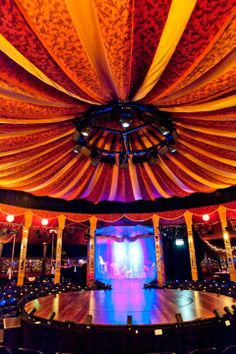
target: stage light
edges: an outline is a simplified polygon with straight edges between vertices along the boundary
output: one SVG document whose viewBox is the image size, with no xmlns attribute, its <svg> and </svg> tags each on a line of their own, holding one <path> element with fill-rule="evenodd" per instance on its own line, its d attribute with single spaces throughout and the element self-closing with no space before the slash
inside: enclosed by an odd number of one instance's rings
<svg viewBox="0 0 236 354">
<path fill-rule="evenodd" d="M 175 242 L 176 246 L 183 246 L 184 244 L 184 240 L 182 239 L 176 239 Z"/>
<path fill-rule="evenodd" d="M 127 315 L 127 325 L 131 326 L 132 324 L 132 315 Z"/>
<path fill-rule="evenodd" d="M 48 219 L 44 218 L 41 220 L 41 224 L 44 226 L 47 226 L 49 222 Z"/>
<path fill-rule="evenodd" d="M 165 156 L 169 151 L 168 146 L 167 145 L 164 145 L 160 146 L 160 147 L 158 151 L 160 156 Z"/>
<path fill-rule="evenodd" d="M 93 149 L 91 153 L 91 161 L 93 166 L 97 166 L 99 164 L 100 160 L 100 155 L 97 149 Z"/>
<path fill-rule="evenodd" d="M 50 324 L 52 322 L 56 315 L 56 314 L 57 313 L 53 312 L 49 315 L 48 322 Z"/>
<path fill-rule="evenodd" d="M 218 309 L 214 309 L 213 312 L 214 313 L 216 318 L 221 319 L 222 317 L 222 315 L 220 314 Z"/>
<path fill-rule="evenodd" d="M 147 161 L 152 165 L 154 165 L 158 163 L 158 153 L 156 149 L 152 149 L 154 150 L 150 150 L 147 154 Z"/>
<path fill-rule="evenodd" d="M 170 132 L 171 131 L 167 128 L 169 127 L 167 127 L 163 125 L 164 126 L 160 126 L 159 129 L 161 133 L 163 136 L 167 136 Z"/>
<path fill-rule="evenodd" d="M 73 140 L 76 142 L 78 142 L 81 136 L 81 133 L 77 130 L 75 130 L 73 134 Z"/>
<path fill-rule="evenodd" d="M 91 131 L 91 127 L 89 126 L 87 126 L 81 129 L 81 133 L 83 136 L 88 137 Z"/>
<path fill-rule="evenodd" d="M 210 219 L 210 218 L 209 214 L 205 214 L 202 216 L 202 220 L 205 221 L 209 221 Z"/>
<path fill-rule="evenodd" d="M 127 129 L 131 127 L 133 124 L 133 111 L 131 107 L 125 106 L 121 106 L 120 111 L 120 122 L 121 126 L 123 129 Z"/>
<path fill-rule="evenodd" d="M 175 153 L 177 150 L 176 145 L 174 142 L 168 145 L 169 150 L 171 153 Z"/>
<path fill-rule="evenodd" d="M 224 309 L 225 313 L 230 316 L 233 316 L 234 315 L 234 311 L 230 308 L 227 306 L 225 306 Z"/>
<path fill-rule="evenodd" d="M 179 324 L 183 323 L 183 319 L 181 313 L 177 313 L 175 314 L 176 322 Z"/>
<path fill-rule="evenodd" d="M 91 326 L 93 317 L 91 317 L 93 316 L 89 314 L 88 316 L 87 314 L 86 321 L 87 329 L 89 325 L 90 326 Z"/>
<path fill-rule="evenodd" d="M 6 220 L 8 223 L 9 221 L 9 223 L 14 221 L 14 215 L 8 214 L 10 215 L 7 215 Z"/>
<path fill-rule="evenodd" d="M 80 145 L 76 145 L 73 150 L 75 153 L 80 153 L 81 147 Z"/>
</svg>

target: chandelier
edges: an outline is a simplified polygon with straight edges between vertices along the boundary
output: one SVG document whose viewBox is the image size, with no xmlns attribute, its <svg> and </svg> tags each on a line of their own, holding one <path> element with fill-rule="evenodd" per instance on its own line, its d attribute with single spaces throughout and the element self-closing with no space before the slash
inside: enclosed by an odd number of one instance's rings
<svg viewBox="0 0 236 354">
<path fill-rule="evenodd" d="M 147 162 L 154 165 L 158 163 L 159 157 L 176 151 L 176 144 L 177 134 L 170 114 L 159 110 L 153 106 L 147 105 L 141 105 L 129 102 L 120 101 L 90 109 L 82 116 L 75 120 L 76 129 L 73 136 L 75 143 L 74 152 L 90 158 L 93 165 L 96 166 L 100 162 L 107 163 L 112 165 L 116 164 L 122 168 L 127 168 L 130 162 L 135 164 L 139 164 Z"/>
</svg>

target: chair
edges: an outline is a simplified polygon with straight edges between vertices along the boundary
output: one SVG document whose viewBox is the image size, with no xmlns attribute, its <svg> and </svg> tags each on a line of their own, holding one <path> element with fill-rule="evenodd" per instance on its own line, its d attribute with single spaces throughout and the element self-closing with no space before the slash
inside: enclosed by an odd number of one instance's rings
<svg viewBox="0 0 236 354">
<path fill-rule="evenodd" d="M 25 348 L 18 348 L 16 352 L 18 354 L 42 354 L 44 353 L 38 350 L 31 349 Z"/>
<path fill-rule="evenodd" d="M 4 345 L 0 345 L 0 354 L 11 354 L 11 350 Z"/>
<path fill-rule="evenodd" d="M 222 354 L 235 354 L 236 352 L 236 345 L 229 345 L 231 346 L 227 346 L 222 352 Z"/>
<path fill-rule="evenodd" d="M 214 347 L 208 347 L 210 348 L 195 349 L 187 352 L 187 354 L 217 354 L 218 352 L 218 350 Z"/>
<path fill-rule="evenodd" d="M 145 353 L 148 354 L 175 354 L 175 352 L 169 351 L 167 352 L 161 352 L 149 353 Z"/>
</svg>

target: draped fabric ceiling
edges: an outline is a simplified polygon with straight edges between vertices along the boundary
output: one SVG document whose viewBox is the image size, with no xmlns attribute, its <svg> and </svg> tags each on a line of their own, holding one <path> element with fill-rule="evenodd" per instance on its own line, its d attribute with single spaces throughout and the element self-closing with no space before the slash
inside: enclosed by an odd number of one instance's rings
<svg viewBox="0 0 236 354">
<path fill-rule="evenodd" d="M 96 203 L 103 200 L 129 202 L 141 199 L 152 200 L 163 197 L 184 196 L 197 192 L 209 192 L 236 184 L 236 154 L 235 81 L 236 77 L 235 52 L 236 37 L 235 33 L 236 13 L 233 0 L 76 0 L 2 0 L 0 11 L 0 125 L 0 188 L 25 191 L 36 195 L 70 199 L 84 199 Z M 157 166 L 146 163 L 138 165 L 129 164 L 128 169 L 101 163 L 97 166 L 92 165 L 90 159 L 73 152 L 74 143 L 72 137 L 75 128 L 74 119 L 80 116 L 92 105 L 106 104 L 115 100 L 128 100 L 144 104 L 151 104 L 162 110 L 171 112 L 178 133 L 177 152 L 161 157 Z M 156 143 L 158 138 L 147 130 L 137 136 L 136 147 L 143 149 Z M 107 148 L 111 145 L 109 134 L 97 138 L 100 147 Z"/>
</svg>

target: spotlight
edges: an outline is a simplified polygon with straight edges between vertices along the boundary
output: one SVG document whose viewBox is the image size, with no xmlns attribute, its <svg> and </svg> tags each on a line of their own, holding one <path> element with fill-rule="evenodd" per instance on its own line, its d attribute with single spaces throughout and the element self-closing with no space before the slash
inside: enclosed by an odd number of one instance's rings
<svg viewBox="0 0 236 354">
<path fill-rule="evenodd" d="M 177 149 L 176 150 L 176 145 L 173 141 L 173 143 L 169 144 L 168 145 L 169 150 L 171 153 L 175 153 Z"/>
<path fill-rule="evenodd" d="M 99 164 L 100 160 L 100 155 L 97 149 L 93 149 L 91 153 L 91 158 L 92 164 L 93 166 L 97 166 Z"/>
<path fill-rule="evenodd" d="M 120 111 L 120 122 L 121 126 L 123 129 L 127 129 L 133 125 L 133 112 L 131 107 L 123 106 L 121 106 Z"/>
<path fill-rule="evenodd" d="M 87 126 L 81 129 L 81 133 L 83 136 L 88 137 L 91 131 L 91 127 L 89 126 Z"/>
<path fill-rule="evenodd" d="M 225 313 L 230 316 L 233 316 L 234 315 L 234 311 L 230 308 L 227 306 L 225 306 L 224 309 Z"/>
<path fill-rule="evenodd" d="M 176 322 L 179 324 L 183 323 L 183 319 L 181 313 L 177 313 L 175 314 Z"/>
<path fill-rule="evenodd" d="M 53 311 L 49 316 L 48 321 L 49 325 L 51 323 L 56 315 L 55 311 L 54 313 Z"/>
<path fill-rule="evenodd" d="M 81 150 L 81 146 L 80 145 L 76 145 L 73 150 L 74 152 L 78 154 L 78 152 L 79 154 Z"/>
<path fill-rule="evenodd" d="M 92 130 L 91 121 L 87 119 L 89 118 L 84 117 L 80 119 L 78 123 L 77 128 L 81 134 L 85 137 L 88 137 Z"/>
<path fill-rule="evenodd" d="M 160 126 L 159 129 L 160 132 L 163 136 L 167 136 L 170 132 L 171 131 L 167 128 L 169 127 L 167 127 L 163 125 L 164 126 Z"/>
<path fill-rule="evenodd" d="M 87 326 L 91 326 L 93 317 L 91 317 L 93 316 L 89 314 L 88 316 L 87 314 L 86 320 L 86 324 Z"/>
<path fill-rule="evenodd" d="M 147 154 L 147 161 L 152 165 L 153 165 L 157 164 L 158 160 L 158 153 L 156 149 L 152 149 L 154 150 L 150 150 Z"/>
<path fill-rule="evenodd" d="M 33 316 L 37 310 L 38 309 L 34 308 L 29 312 L 29 316 Z"/>
<path fill-rule="evenodd" d="M 166 139 L 166 144 L 168 148 L 168 150 L 172 153 L 176 152 L 176 143 L 172 135 L 168 135 Z"/>
<path fill-rule="evenodd" d="M 81 134 L 78 130 L 75 130 L 73 134 L 73 140 L 76 142 L 78 142 L 80 138 Z"/>
<path fill-rule="evenodd" d="M 158 151 L 160 156 L 165 156 L 169 151 L 168 146 L 165 144 L 161 146 L 160 147 Z"/>
<path fill-rule="evenodd" d="M 119 159 L 119 165 L 120 167 L 125 169 L 129 167 L 128 166 L 129 155 L 125 154 L 120 154 Z"/>
<path fill-rule="evenodd" d="M 132 315 L 127 315 L 127 325 L 131 326 L 132 324 Z"/>
<path fill-rule="evenodd" d="M 218 309 L 214 309 L 213 312 L 214 313 L 216 318 L 219 319 L 223 318 L 221 317 L 223 316 L 219 313 Z"/>
</svg>

